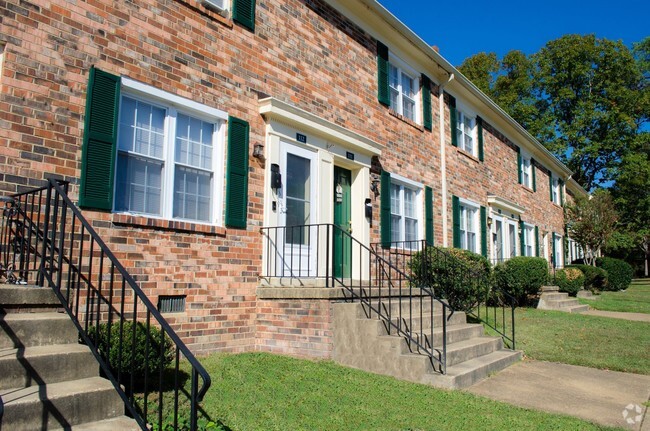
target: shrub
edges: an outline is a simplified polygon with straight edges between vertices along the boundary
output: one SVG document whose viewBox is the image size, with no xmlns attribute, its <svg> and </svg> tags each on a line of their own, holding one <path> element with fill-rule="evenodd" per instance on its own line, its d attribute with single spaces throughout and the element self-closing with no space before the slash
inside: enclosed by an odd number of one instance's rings
<svg viewBox="0 0 650 431">
<path fill-rule="evenodd" d="M 584 289 L 592 291 L 599 291 L 606 290 L 607 284 L 607 273 L 604 269 L 589 265 L 581 264 L 573 264 L 566 267 L 567 268 L 576 268 L 582 271 L 585 277 Z"/>
<path fill-rule="evenodd" d="M 548 280 L 548 262 L 543 258 L 518 256 L 499 264 L 494 269 L 494 279 L 495 287 L 499 288 L 516 298 L 520 305 L 527 303 L 528 296 L 536 294 L 540 289 Z"/>
<path fill-rule="evenodd" d="M 114 373 L 120 372 L 127 375 L 133 375 L 136 380 L 143 379 L 147 366 L 149 375 L 157 372 L 162 368 L 166 368 L 171 362 L 173 358 L 172 343 L 169 337 L 165 336 L 162 347 L 163 353 L 161 357 L 161 330 L 151 325 L 148 336 L 145 324 L 139 322 L 135 324 L 127 321 L 123 323 L 122 329 L 121 354 L 120 353 L 120 322 L 111 324 L 109 335 L 108 325 L 104 323 L 100 324 L 98 334 L 96 326 L 90 327 L 88 333 L 91 339 L 97 346 L 100 353 L 107 362 Z M 107 359 L 106 355 L 107 349 L 109 354 Z"/>
<path fill-rule="evenodd" d="M 489 289 L 491 268 L 487 259 L 481 255 L 465 250 L 450 248 L 427 247 L 426 252 L 419 252 L 414 255 L 410 263 L 413 282 L 417 287 L 432 287 L 436 296 L 442 299 L 446 299 L 450 307 L 455 310 L 469 312 L 485 298 Z"/>
<path fill-rule="evenodd" d="M 617 291 L 626 289 L 632 281 L 633 273 L 633 267 L 624 261 L 619 259 L 606 257 L 596 258 L 596 265 L 607 272 L 607 290 Z"/>
<path fill-rule="evenodd" d="M 583 288 L 585 280 L 585 276 L 580 269 L 568 267 L 556 271 L 555 276 L 555 281 L 561 292 L 565 292 L 572 296 L 575 296 L 579 290 Z"/>
</svg>

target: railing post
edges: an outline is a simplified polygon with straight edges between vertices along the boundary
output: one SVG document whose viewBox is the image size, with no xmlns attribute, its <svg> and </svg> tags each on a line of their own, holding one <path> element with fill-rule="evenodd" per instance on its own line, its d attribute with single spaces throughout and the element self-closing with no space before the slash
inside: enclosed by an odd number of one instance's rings
<svg viewBox="0 0 650 431">
<path fill-rule="evenodd" d="M 330 286 L 330 226 L 328 223 L 326 226 L 326 263 L 325 261 L 326 269 L 326 287 L 334 287 L 332 282 L 332 286 Z"/>
<path fill-rule="evenodd" d="M 65 238 L 66 227 L 67 205 L 64 199 L 62 199 L 61 219 L 61 223 L 59 231 L 60 238 L 59 241 L 58 264 L 57 280 L 57 284 L 55 287 L 60 293 L 62 279 L 63 269 L 63 258 Z M 54 244 L 54 238 L 53 241 Z"/>
<path fill-rule="evenodd" d="M 516 349 L 515 336 L 515 304 L 513 303 L 511 303 L 511 307 L 512 325 L 512 349 L 514 350 Z"/>
<path fill-rule="evenodd" d="M 52 191 L 52 185 L 48 182 L 46 197 L 46 205 L 44 219 L 45 224 L 43 230 L 43 238 L 39 271 L 37 286 L 43 287 L 44 283 L 45 273 L 45 267 L 47 247 L 47 238 L 49 234 L 50 205 Z"/>
</svg>

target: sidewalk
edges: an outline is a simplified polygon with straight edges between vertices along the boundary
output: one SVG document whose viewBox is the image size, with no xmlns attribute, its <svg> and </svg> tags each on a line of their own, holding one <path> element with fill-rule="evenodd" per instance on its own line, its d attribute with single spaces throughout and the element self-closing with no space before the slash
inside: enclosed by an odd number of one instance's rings
<svg viewBox="0 0 650 431">
<path fill-rule="evenodd" d="M 622 312 L 604 311 L 592 309 L 589 310 L 580 314 L 589 315 L 621 319 L 635 321 L 646 322 L 650 323 L 650 314 L 640 313 Z"/>
<path fill-rule="evenodd" d="M 469 392 L 522 407 L 574 416 L 599 424 L 638 431 L 650 431 L 650 414 L 644 404 L 650 399 L 650 376 L 594 369 L 590 368 L 556 363 L 529 360 L 514 365 L 487 379 L 469 388 Z M 626 416 L 633 421 L 632 425 L 626 422 L 622 412 L 631 404 L 635 407 Z M 641 415 L 646 415 L 645 420 L 637 421 L 636 405 L 641 407 Z"/>
</svg>

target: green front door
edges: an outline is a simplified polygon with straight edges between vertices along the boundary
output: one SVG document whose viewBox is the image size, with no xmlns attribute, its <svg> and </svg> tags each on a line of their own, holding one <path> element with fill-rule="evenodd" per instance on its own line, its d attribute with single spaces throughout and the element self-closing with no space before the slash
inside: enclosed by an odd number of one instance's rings
<svg viewBox="0 0 650 431">
<path fill-rule="evenodd" d="M 341 229 L 334 229 L 333 259 L 333 267 L 334 276 L 339 278 L 350 277 L 351 273 L 351 239 L 344 232 L 351 234 L 351 171 L 346 169 L 334 166 L 334 224 Z"/>
</svg>

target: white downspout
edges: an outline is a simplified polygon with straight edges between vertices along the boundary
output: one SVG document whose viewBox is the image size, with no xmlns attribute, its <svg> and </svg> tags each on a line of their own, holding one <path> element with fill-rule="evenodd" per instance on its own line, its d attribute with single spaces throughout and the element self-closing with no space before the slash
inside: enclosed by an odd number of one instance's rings
<svg viewBox="0 0 650 431">
<path fill-rule="evenodd" d="M 446 161 L 445 123 L 444 121 L 445 117 L 444 93 L 443 88 L 454 79 L 454 74 L 450 73 L 446 82 L 441 82 L 439 85 L 439 130 L 441 166 L 441 183 L 442 205 L 443 246 L 448 248 L 448 220 L 447 216 L 448 212 L 447 184 Z"/>
</svg>

